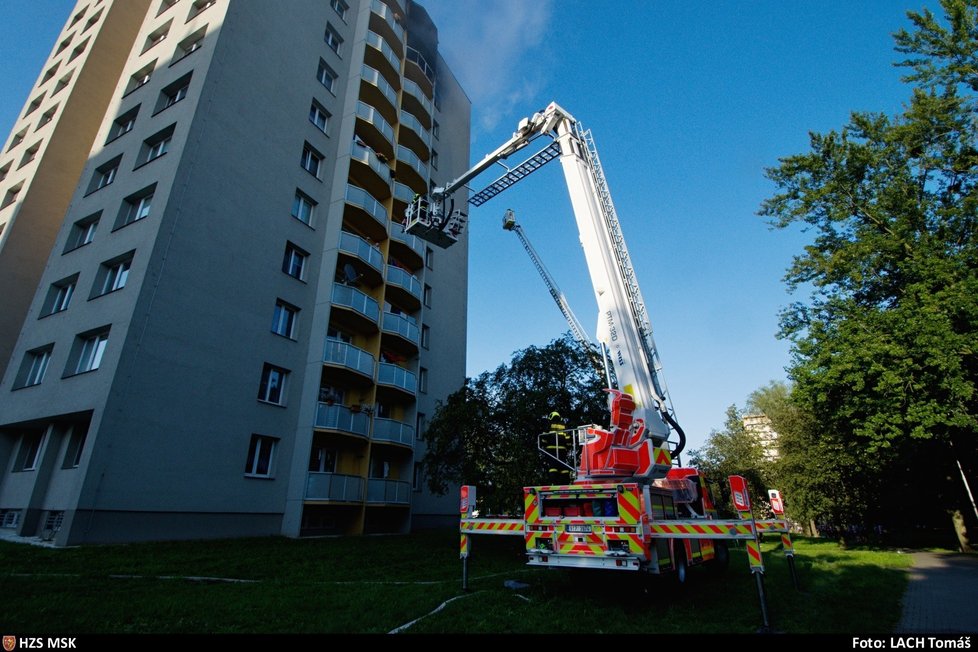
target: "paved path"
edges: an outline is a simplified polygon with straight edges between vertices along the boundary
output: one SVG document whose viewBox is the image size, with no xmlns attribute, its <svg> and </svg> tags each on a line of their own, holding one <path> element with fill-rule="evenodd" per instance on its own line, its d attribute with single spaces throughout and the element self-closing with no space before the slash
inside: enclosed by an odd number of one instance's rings
<svg viewBox="0 0 978 652">
<path fill-rule="evenodd" d="M 910 580 L 903 601 L 902 617 L 896 628 L 896 633 L 978 633 L 978 556 L 961 554 L 918 552 L 913 554 L 913 566 L 910 572 Z"/>
</svg>

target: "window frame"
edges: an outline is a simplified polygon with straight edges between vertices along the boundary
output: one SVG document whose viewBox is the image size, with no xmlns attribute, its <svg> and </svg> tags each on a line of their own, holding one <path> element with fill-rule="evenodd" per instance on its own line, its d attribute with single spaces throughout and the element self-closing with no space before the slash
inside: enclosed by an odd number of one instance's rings
<svg viewBox="0 0 978 652">
<path fill-rule="evenodd" d="M 288 379 L 290 374 L 289 370 L 267 362 L 263 364 L 257 399 L 259 402 L 282 407 L 286 406 L 286 397 L 288 389 Z M 275 380 L 273 384 L 273 377 Z"/>
<path fill-rule="evenodd" d="M 274 478 L 274 466 L 276 459 L 276 451 L 280 438 L 253 433 L 250 440 L 244 475 L 250 478 Z M 263 462 L 263 451 L 267 443 L 267 457 L 264 461 L 264 472 L 260 472 Z"/>
</svg>

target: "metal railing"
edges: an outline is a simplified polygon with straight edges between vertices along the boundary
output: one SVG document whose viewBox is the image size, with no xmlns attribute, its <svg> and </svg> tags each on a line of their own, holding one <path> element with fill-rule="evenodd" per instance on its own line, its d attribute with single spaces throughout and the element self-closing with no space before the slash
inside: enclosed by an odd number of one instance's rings
<svg viewBox="0 0 978 652">
<path fill-rule="evenodd" d="M 384 38 L 380 35 L 372 31 L 368 30 L 366 40 L 367 44 L 380 51 L 388 61 L 396 72 L 400 75 L 400 61 L 398 56 Z"/>
<path fill-rule="evenodd" d="M 329 500 L 347 502 L 359 502 L 363 500 L 364 479 L 360 477 L 332 473 L 308 472 L 307 477 L 305 500 Z"/>
<path fill-rule="evenodd" d="M 427 79 L 433 84 L 435 83 L 435 71 L 427 62 L 418 50 L 411 47 L 406 47 L 406 59 L 416 64 L 420 68 Z"/>
<path fill-rule="evenodd" d="M 357 435 L 364 437 L 368 437 L 370 418 L 365 412 L 354 412 L 349 408 L 342 405 L 318 402 L 314 427 Z"/>
<path fill-rule="evenodd" d="M 381 331 L 397 334 L 417 345 L 419 343 L 420 333 L 418 325 L 405 316 L 389 312 L 383 312 Z"/>
<path fill-rule="evenodd" d="M 377 109 L 362 101 L 358 101 L 356 115 L 371 124 L 375 126 L 393 147 L 395 140 L 393 128 L 380 113 Z M 374 70 L 373 72 L 380 77 L 380 73 Z M 391 105 L 396 107 L 396 101 Z M 389 86 L 385 80 L 383 83 Z"/>
<path fill-rule="evenodd" d="M 390 187 L 391 182 L 391 169 L 379 161 L 375 155 L 373 155 L 370 149 L 353 141 L 351 149 L 351 157 L 367 165 Z"/>
<path fill-rule="evenodd" d="M 403 83 L 403 91 L 408 94 L 416 98 L 421 104 L 424 109 L 432 116 L 434 112 L 432 102 L 425 94 L 417 83 L 412 80 L 404 78 Z"/>
<path fill-rule="evenodd" d="M 422 293 L 422 285 L 420 280 L 408 272 L 395 266 L 388 264 L 386 270 L 386 280 L 388 284 L 400 287 L 408 292 L 413 296 L 420 300 Z"/>
<path fill-rule="evenodd" d="M 417 382 L 415 374 L 408 370 L 394 364 L 382 362 L 378 364 L 377 383 L 395 387 L 402 389 L 412 394 L 416 394 Z"/>
<path fill-rule="evenodd" d="M 402 444 L 408 446 L 413 446 L 414 440 L 414 427 L 409 424 L 390 419 L 380 418 L 375 418 L 373 430 L 372 439 L 379 441 L 384 441 Z"/>
<path fill-rule="evenodd" d="M 383 256 L 379 248 L 369 243 L 361 237 L 346 231 L 341 231 L 339 246 L 340 251 L 353 255 L 378 271 L 383 271 Z"/>
<path fill-rule="evenodd" d="M 382 203 L 364 189 L 353 185 L 348 185 L 345 198 L 345 202 L 359 207 L 363 209 L 376 220 L 386 227 L 388 218 L 388 214 Z"/>
<path fill-rule="evenodd" d="M 413 200 L 416 193 L 408 186 L 395 180 L 393 188 L 393 194 L 395 198 L 405 203 L 410 204 Z"/>
<path fill-rule="evenodd" d="M 392 225 L 390 238 L 404 244 L 423 258 L 425 249 L 425 244 L 419 237 L 403 232 L 399 224 Z"/>
<path fill-rule="evenodd" d="M 420 175 L 427 184 L 428 176 L 428 167 L 411 149 L 398 144 L 397 149 L 396 157 L 398 161 L 402 161 L 406 163 Z"/>
<path fill-rule="evenodd" d="M 327 338 L 325 344 L 323 360 L 325 363 L 336 364 L 361 373 L 372 378 L 376 361 L 374 357 L 368 352 L 343 341 Z"/>
<path fill-rule="evenodd" d="M 368 479 L 367 498 L 367 503 L 382 503 L 405 504 L 410 503 L 411 489 L 410 483 L 403 481 L 380 479 Z"/>
<path fill-rule="evenodd" d="M 430 148 L 431 146 L 431 134 L 414 115 L 406 111 L 401 111 L 400 124 L 402 128 L 406 127 L 415 132 L 425 145 Z"/>
<path fill-rule="evenodd" d="M 404 42 L 404 28 L 397 24 L 392 11 L 387 5 L 377 0 L 373 0 L 371 4 L 371 11 L 384 19 L 401 41 Z"/>
<path fill-rule="evenodd" d="M 379 305 L 377 301 L 354 287 L 343 285 L 338 283 L 334 283 L 331 299 L 332 304 L 347 307 L 361 314 L 365 317 L 376 323 L 379 319 Z"/>
</svg>

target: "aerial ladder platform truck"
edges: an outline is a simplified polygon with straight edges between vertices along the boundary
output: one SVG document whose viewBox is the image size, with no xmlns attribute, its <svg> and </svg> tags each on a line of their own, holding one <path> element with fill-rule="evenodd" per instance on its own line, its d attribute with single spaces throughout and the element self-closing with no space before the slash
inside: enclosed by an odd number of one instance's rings
<svg viewBox="0 0 978 652">
<path fill-rule="evenodd" d="M 596 338 L 610 368 L 605 376 L 617 384 L 608 388 L 609 425 L 592 424 L 539 435 L 539 449 L 575 474 L 572 483 L 524 487 L 524 515 L 519 519 L 478 517 L 475 486 L 462 486 L 460 505 L 460 547 L 465 585 L 471 534 L 523 535 L 530 566 L 604 569 L 655 574 L 672 573 L 682 583 L 689 567 L 701 564 L 727 565 L 727 541 L 744 539 L 761 598 L 763 620 L 767 624 L 758 533 L 780 532 L 789 562 L 794 556 L 778 493 L 774 519 L 755 520 L 745 482 L 736 475 L 730 479 L 738 519 L 720 520 L 705 478 L 697 470 L 676 465 L 686 441 L 669 398 L 648 314 L 591 133 L 561 106 L 554 103 L 520 122 L 512 137 L 455 180 L 411 201 L 405 213 L 404 230 L 443 248 L 456 243 L 468 218 L 453 196 L 493 165 L 502 165 L 506 172 L 467 200 L 478 207 L 555 159 L 560 159 L 598 308 Z M 534 143 L 542 143 L 535 153 L 510 168 L 503 161 Z"/>
</svg>

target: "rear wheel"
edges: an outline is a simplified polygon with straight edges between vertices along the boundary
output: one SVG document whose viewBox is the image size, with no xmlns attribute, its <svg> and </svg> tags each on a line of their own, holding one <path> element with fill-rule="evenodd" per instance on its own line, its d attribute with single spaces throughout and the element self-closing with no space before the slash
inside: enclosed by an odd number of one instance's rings
<svg viewBox="0 0 978 652">
<path fill-rule="evenodd" d="M 714 544 L 714 558 L 706 563 L 707 571 L 713 575 L 719 575 L 725 572 L 729 565 L 730 559 L 728 547 L 726 541 L 716 541 Z"/>
<path fill-rule="evenodd" d="M 687 583 L 689 569 L 684 546 L 682 541 L 677 541 L 674 550 L 675 563 L 674 561 L 675 581 L 677 585 L 682 586 Z"/>
</svg>

